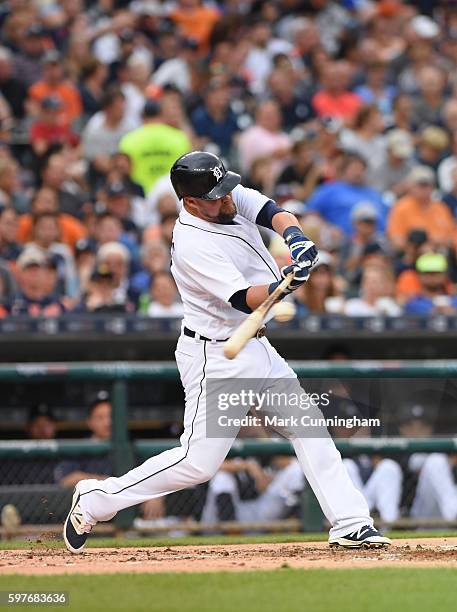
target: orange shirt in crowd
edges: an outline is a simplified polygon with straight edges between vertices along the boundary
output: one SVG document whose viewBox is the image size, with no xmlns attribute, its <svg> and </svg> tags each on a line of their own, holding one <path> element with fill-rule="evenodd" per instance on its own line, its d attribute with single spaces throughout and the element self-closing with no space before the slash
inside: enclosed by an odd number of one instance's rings
<svg viewBox="0 0 457 612">
<path fill-rule="evenodd" d="M 63 123 L 70 124 L 82 114 L 82 107 L 81 98 L 77 88 L 70 83 L 65 81 L 54 87 L 41 80 L 32 85 L 28 92 L 30 99 L 38 103 L 46 97 L 51 96 L 56 96 L 62 101 L 62 109 L 59 114 Z"/>
<path fill-rule="evenodd" d="M 397 279 L 395 291 L 397 300 L 402 304 L 403 304 L 418 295 L 422 294 L 422 289 L 418 271 L 410 269 L 400 273 Z M 453 284 L 448 280 L 447 287 L 447 292 L 450 296 L 453 292 Z"/>
<path fill-rule="evenodd" d="M 210 36 L 215 24 L 220 18 L 219 12 L 213 8 L 204 6 L 200 6 L 190 10 L 186 10 L 178 9 L 171 12 L 170 17 L 180 28 L 183 35 L 187 38 L 193 39 L 198 42 L 201 50 L 207 49 Z"/>
<path fill-rule="evenodd" d="M 389 238 L 395 246 L 400 246 L 404 244 L 410 231 L 414 229 L 420 229 L 425 230 L 432 241 L 441 244 L 446 244 L 453 243 L 456 237 L 456 223 L 447 205 L 439 201 L 431 201 L 428 205 L 424 207 L 412 196 L 406 195 L 398 200 L 390 212 L 387 224 L 387 233 Z"/>
<path fill-rule="evenodd" d="M 73 249 L 77 241 L 87 236 L 87 229 L 82 223 L 72 216 L 64 213 L 60 213 L 58 219 L 60 229 L 61 241 Z M 17 240 L 21 243 L 29 242 L 32 238 L 32 215 L 28 214 L 20 215 L 17 236 Z"/>
<path fill-rule="evenodd" d="M 357 94 L 350 92 L 344 92 L 336 96 L 335 95 L 331 95 L 325 91 L 317 92 L 312 99 L 313 106 L 317 114 L 321 117 L 329 116 L 338 118 L 344 120 L 349 120 L 353 118 L 362 105 L 362 100 Z"/>
<path fill-rule="evenodd" d="M 395 291 L 397 299 L 402 303 L 404 303 L 421 293 L 421 283 L 417 271 L 411 269 L 409 270 L 405 270 L 401 272 L 397 279 Z"/>
</svg>

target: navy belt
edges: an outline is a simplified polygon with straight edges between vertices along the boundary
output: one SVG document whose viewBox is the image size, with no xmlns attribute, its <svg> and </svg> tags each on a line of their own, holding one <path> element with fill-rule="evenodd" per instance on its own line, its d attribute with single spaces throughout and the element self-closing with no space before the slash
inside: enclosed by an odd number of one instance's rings
<svg viewBox="0 0 457 612">
<path fill-rule="evenodd" d="M 183 331 L 184 335 L 193 338 L 195 338 L 196 334 L 196 332 L 186 327 L 184 327 Z M 213 340 L 203 336 L 200 336 L 200 339 L 204 341 L 213 342 L 225 342 L 229 339 L 228 338 L 224 339 L 221 339 Z M 264 325 L 263 327 L 259 329 L 255 337 L 260 338 L 264 336 L 266 332 L 266 328 Z"/>
</svg>

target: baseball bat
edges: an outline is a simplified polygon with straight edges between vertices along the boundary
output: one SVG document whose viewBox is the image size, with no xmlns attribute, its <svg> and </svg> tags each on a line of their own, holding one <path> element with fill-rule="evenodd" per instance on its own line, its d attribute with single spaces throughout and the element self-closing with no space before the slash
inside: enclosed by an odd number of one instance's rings
<svg viewBox="0 0 457 612">
<path fill-rule="evenodd" d="M 224 356 L 229 359 L 234 359 L 250 339 L 255 335 L 262 325 L 265 317 L 269 311 L 276 302 L 283 291 L 288 285 L 293 278 L 294 273 L 292 272 L 287 275 L 273 292 L 243 321 L 226 342 L 224 346 Z"/>
</svg>

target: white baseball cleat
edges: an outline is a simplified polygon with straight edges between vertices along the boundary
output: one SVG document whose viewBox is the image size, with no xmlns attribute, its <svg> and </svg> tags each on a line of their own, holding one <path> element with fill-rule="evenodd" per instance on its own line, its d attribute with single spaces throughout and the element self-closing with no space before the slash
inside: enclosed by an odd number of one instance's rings
<svg viewBox="0 0 457 612">
<path fill-rule="evenodd" d="M 361 527 L 357 530 L 346 535 L 338 537 L 329 538 L 329 545 L 333 548 L 339 547 L 350 548 L 384 548 L 391 545 L 391 539 L 381 535 L 379 531 L 373 527 L 366 525 Z"/>
<path fill-rule="evenodd" d="M 80 498 L 79 486 L 77 484 L 74 491 L 71 508 L 64 525 L 63 536 L 67 549 L 71 552 L 75 554 L 81 553 L 85 545 L 88 535 L 93 527 L 84 521 L 81 509 L 79 504 Z"/>
</svg>

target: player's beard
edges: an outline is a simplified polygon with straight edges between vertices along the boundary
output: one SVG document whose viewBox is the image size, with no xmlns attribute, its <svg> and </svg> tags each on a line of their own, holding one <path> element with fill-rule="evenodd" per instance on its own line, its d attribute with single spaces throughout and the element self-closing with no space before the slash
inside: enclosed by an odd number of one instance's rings
<svg viewBox="0 0 457 612">
<path fill-rule="evenodd" d="M 233 220 L 237 213 L 236 207 L 233 201 L 231 201 L 226 205 L 222 206 L 217 217 L 214 218 L 213 222 L 220 224 L 230 224 Z"/>
</svg>

